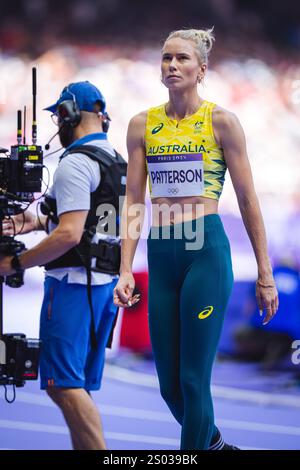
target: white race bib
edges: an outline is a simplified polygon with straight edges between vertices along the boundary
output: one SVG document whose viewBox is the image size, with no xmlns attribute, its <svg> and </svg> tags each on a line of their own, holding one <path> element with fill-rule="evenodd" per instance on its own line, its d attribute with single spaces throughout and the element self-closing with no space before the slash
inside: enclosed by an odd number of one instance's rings
<svg viewBox="0 0 300 470">
<path fill-rule="evenodd" d="M 164 155 L 147 156 L 148 171 L 152 189 L 151 194 L 152 197 L 172 197 L 199 196 L 203 194 L 204 189 L 203 158 L 202 153 L 194 154 Z"/>
</svg>

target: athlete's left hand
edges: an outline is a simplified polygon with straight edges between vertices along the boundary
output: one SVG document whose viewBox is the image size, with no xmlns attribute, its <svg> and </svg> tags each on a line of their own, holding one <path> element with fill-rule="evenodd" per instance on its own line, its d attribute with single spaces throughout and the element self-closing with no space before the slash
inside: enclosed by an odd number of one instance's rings
<svg viewBox="0 0 300 470">
<path fill-rule="evenodd" d="M 5 256 L 1 258 L 0 259 L 0 276 L 7 276 L 12 274 L 16 272 L 15 271 L 11 266 L 11 261 L 13 257 L 11 256 Z"/>
<path fill-rule="evenodd" d="M 263 313 L 264 308 L 267 312 L 263 321 L 263 325 L 266 325 L 273 318 L 277 311 L 279 306 L 278 292 L 276 286 L 274 279 L 266 281 L 258 279 L 256 283 L 256 297 L 259 310 L 261 317 Z"/>
</svg>

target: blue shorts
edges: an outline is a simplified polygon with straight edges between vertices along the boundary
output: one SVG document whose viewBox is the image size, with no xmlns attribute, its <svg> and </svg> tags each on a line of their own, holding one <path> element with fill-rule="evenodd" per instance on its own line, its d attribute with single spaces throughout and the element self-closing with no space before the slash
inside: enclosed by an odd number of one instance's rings
<svg viewBox="0 0 300 470">
<path fill-rule="evenodd" d="M 114 280 L 108 284 L 97 286 L 92 286 L 92 294 L 96 334 L 98 341 L 98 350 L 91 349 L 90 336 L 91 314 L 88 302 L 86 285 L 67 283 L 67 275 L 61 281 L 49 276 L 44 281 L 44 297 L 41 311 L 40 326 L 40 338 L 42 342 L 40 362 L 41 390 L 52 386 L 70 388 L 84 388 L 89 391 L 100 389 L 105 357 L 105 349 L 117 310 L 113 303 L 113 290 L 118 280 Z"/>
</svg>

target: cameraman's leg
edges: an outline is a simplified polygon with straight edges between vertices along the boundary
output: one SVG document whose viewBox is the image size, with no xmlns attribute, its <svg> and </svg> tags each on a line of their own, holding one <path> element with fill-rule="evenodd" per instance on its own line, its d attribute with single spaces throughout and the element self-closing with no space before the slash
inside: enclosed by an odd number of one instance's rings
<svg viewBox="0 0 300 470">
<path fill-rule="evenodd" d="M 77 389 L 67 388 L 50 387 L 46 389 L 48 394 L 61 410 L 63 414 L 70 431 L 72 440 L 73 448 L 77 450 L 101 450 L 106 449 L 106 447 L 103 435 L 101 422 L 99 413 L 95 404 L 87 391 L 81 388 Z"/>
<path fill-rule="evenodd" d="M 103 367 L 105 342 L 98 344 L 98 348 L 94 353 L 90 346 L 90 331 L 91 315 L 87 300 L 86 286 L 78 284 L 68 284 L 65 279 L 59 281 L 53 278 L 46 278 L 45 285 L 45 294 L 42 308 L 40 334 L 42 342 L 40 366 L 41 374 L 41 388 L 46 389 L 51 397 L 63 412 L 70 431 L 74 448 L 89 449 L 103 449 L 105 444 L 103 439 L 101 423 L 98 411 L 87 390 L 98 390 L 100 386 L 102 373 L 95 374 L 91 377 L 86 375 L 86 368 L 92 355 L 94 367 L 102 371 Z M 101 286 L 93 286 L 92 291 L 96 328 L 103 323 L 102 319 L 108 315 L 109 319 L 106 323 L 108 330 L 114 319 L 116 310 L 107 311 L 107 303 L 112 297 L 113 283 Z M 103 333 L 109 335 L 109 331 Z"/>
</svg>

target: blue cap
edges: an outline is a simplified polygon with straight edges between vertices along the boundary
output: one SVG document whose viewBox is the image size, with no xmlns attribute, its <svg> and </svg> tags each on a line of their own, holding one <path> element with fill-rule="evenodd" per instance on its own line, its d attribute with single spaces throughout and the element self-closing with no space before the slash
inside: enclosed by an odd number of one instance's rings
<svg viewBox="0 0 300 470">
<path fill-rule="evenodd" d="M 76 102 L 78 106 L 81 111 L 93 112 L 95 103 L 100 102 L 101 106 L 101 110 L 104 114 L 106 111 L 105 109 L 106 105 L 104 97 L 97 87 L 96 87 L 88 81 L 72 83 L 65 87 L 56 103 L 44 109 L 53 113 L 55 113 L 60 103 L 66 100 L 73 100 L 75 95 Z"/>
</svg>

